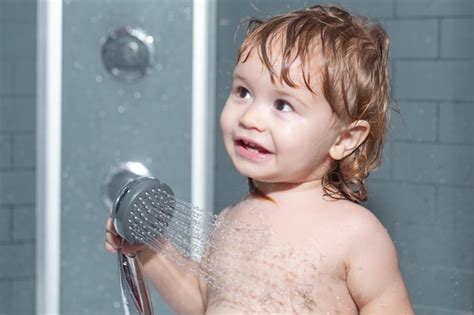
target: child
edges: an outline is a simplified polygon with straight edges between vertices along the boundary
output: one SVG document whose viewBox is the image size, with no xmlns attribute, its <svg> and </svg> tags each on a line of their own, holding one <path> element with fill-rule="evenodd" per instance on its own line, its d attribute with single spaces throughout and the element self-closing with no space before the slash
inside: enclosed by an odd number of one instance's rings
<svg viewBox="0 0 474 315">
<path fill-rule="evenodd" d="M 365 18 L 353 16 L 341 8 L 333 6 L 315 6 L 306 9 L 277 16 L 265 22 L 253 21 L 239 52 L 233 75 L 232 90 L 221 115 L 221 126 L 226 150 L 239 173 L 249 178 L 250 192 L 243 200 L 223 210 L 219 216 L 200 267 L 206 272 L 197 276 L 177 266 L 158 253 L 141 247 L 123 246 L 123 252 L 138 251 L 146 271 L 161 294 L 177 313 L 192 314 L 270 313 L 355 314 L 414 314 L 399 270 L 396 251 L 386 230 L 373 214 L 359 204 L 367 198 L 365 179 L 380 161 L 384 134 L 388 123 L 389 88 L 388 65 L 388 37 L 381 27 Z M 119 248 L 120 241 L 109 220 L 106 247 L 113 252 Z"/>
</svg>

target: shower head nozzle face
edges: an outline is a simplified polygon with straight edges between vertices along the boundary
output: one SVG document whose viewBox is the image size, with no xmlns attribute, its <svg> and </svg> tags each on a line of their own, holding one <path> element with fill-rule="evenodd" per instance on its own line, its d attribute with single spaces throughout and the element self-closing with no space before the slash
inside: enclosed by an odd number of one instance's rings
<svg viewBox="0 0 474 315">
<path fill-rule="evenodd" d="M 114 225 L 117 231 L 125 240 L 131 244 L 145 244 L 144 238 L 158 238 L 163 235 L 173 216 L 176 203 L 173 192 L 169 186 L 152 177 L 140 177 L 124 186 L 115 199 L 112 210 L 112 216 Z M 143 227 L 154 227 L 143 236 Z"/>
</svg>

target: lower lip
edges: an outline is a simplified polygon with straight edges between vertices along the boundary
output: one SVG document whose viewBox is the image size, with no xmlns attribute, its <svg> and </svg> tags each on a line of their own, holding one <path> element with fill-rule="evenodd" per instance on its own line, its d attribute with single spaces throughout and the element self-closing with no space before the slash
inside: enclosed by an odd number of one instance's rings
<svg viewBox="0 0 474 315">
<path fill-rule="evenodd" d="M 241 156 L 247 159 L 255 161 L 264 161 L 270 159 L 272 155 L 271 153 L 263 153 L 247 149 L 247 148 L 238 143 L 235 143 L 237 153 Z"/>
</svg>

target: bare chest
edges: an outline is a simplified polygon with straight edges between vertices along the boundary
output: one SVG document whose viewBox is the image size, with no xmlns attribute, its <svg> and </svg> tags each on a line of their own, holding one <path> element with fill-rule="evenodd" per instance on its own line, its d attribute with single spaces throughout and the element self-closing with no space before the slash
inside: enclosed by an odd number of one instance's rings
<svg viewBox="0 0 474 315">
<path fill-rule="evenodd" d="M 223 305 L 231 306 L 240 311 L 247 310 L 251 312 L 279 312 L 304 313 L 328 310 L 335 314 L 335 309 L 344 309 L 346 314 L 355 307 L 347 290 L 340 261 L 334 251 L 328 250 L 329 246 L 320 243 L 314 233 L 306 236 L 299 231 L 292 233 L 293 229 L 280 228 L 277 224 L 267 224 L 262 220 L 250 223 L 237 220 L 223 221 L 217 226 L 212 235 L 209 244 L 208 254 L 204 263 L 208 282 L 210 306 Z"/>
</svg>

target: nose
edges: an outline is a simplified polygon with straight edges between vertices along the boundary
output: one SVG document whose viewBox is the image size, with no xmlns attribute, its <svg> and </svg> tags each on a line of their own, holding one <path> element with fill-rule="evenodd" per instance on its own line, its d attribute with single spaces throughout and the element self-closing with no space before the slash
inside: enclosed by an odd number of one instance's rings
<svg viewBox="0 0 474 315">
<path fill-rule="evenodd" d="M 265 130 L 265 126 L 264 121 L 265 115 L 263 111 L 263 107 L 256 104 L 251 104 L 242 114 L 239 121 L 240 126 L 246 129 L 252 129 L 260 132 Z"/>
</svg>

